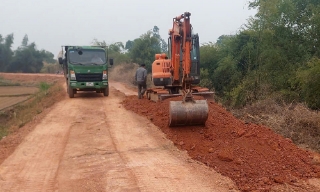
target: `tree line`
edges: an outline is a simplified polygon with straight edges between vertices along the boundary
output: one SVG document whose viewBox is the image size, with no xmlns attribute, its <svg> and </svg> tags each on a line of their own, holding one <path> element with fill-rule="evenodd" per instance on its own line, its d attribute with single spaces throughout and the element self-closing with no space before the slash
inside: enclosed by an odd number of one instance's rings
<svg viewBox="0 0 320 192">
<path fill-rule="evenodd" d="M 288 102 L 304 102 L 312 109 L 320 109 L 320 100 L 318 96 L 320 93 L 320 53 L 319 49 L 320 45 L 320 0 L 250 0 L 247 8 L 257 10 L 257 14 L 249 19 L 237 33 L 233 35 L 221 35 L 216 42 L 210 42 L 202 44 L 200 48 L 201 78 L 201 85 L 212 89 L 225 105 L 233 107 L 240 107 L 253 102 L 271 97 L 276 100 Z M 155 26 L 153 30 L 149 31 L 133 41 L 128 40 L 125 45 L 118 44 L 121 49 L 117 49 L 118 58 L 124 62 L 130 63 L 134 62 L 139 63 L 145 63 L 150 72 L 155 53 L 166 52 L 167 46 L 163 39 L 157 35 L 159 29 Z"/>
<path fill-rule="evenodd" d="M 137 38 L 132 40 L 127 40 L 125 44 L 120 42 L 113 43 L 108 45 L 105 41 L 100 41 L 94 38 L 93 45 L 103 45 L 108 47 L 108 55 L 115 60 L 116 63 L 129 63 L 127 64 L 136 63 L 145 63 L 147 68 L 150 73 L 151 71 L 151 65 L 155 57 L 155 54 L 159 53 L 168 52 L 168 46 L 165 40 L 161 37 L 159 33 L 160 29 L 155 25 L 152 30 L 149 30 L 145 33 L 141 35 Z"/>
<path fill-rule="evenodd" d="M 12 50 L 12 46 L 14 41 L 14 35 L 10 34 L 3 38 L 0 33 L 0 72 L 15 72 L 32 73 L 36 73 L 40 72 L 44 65 L 43 61 L 44 62 L 51 63 L 55 63 L 54 56 L 51 52 L 44 50 L 38 50 L 35 43 L 28 43 L 28 35 L 25 35 L 20 46 L 16 50 Z"/>
<path fill-rule="evenodd" d="M 248 5 L 248 9 L 257 9 L 257 14 L 249 19 L 235 35 L 221 35 L 216 42 L 208 42 L 201 45 L 200 50 L 201 74 L 201 85 L 212 89 L 225 105 L 235 107 L 240 107 L 252 102 L 270 97 L 287 102 L 304 102 L 312 109 L 320 109 L 320 100 L 318 96 L 320 92 L 320 53 L 319 49 L 320 43 L 320 0 L 251 0 Z M 95 40 L 91 43 L 98 45 L 104 45 L 108 46 L 108 56 L 114 58 L 116 63 L 145 63 L 149 72 L 156 53 L 167 52 L 168 48 L 165 40 L 159 36 L 159 27 L 155 26 L 152 30 L 147 31 L 138 38 L 129 40 L 125 43 L 119 42 L 108 45 L 104 41 Z M 38 51 L 34 43 L 28 44 L 27 35 L 18 49 L 14 51 L 10 50 L 13 40 L 13 35 L 9 35 L 5 38 L 0 37 L 0 71 L 38 72 L 41 68 L 41 60 L 52 58 L 50 53 L 45 51 Z"/>
<path fill-rule="evenodd" d="M 52 73 L 56 72 L 57 68 L 50 66 L 50 64 L 56 64 L 57 62 L 54 58 L 54 54 L 45 50 L 38 50 L 35 43 L 28 43 L 28 35 L 25 35 L 20 46 L 16 50 L 12 50 L 14 35 L 9 33 L 4 39 L 0 33 L 0 72 L 13 72 L 32 73 L 47 72 Z M 116 42 L 108 45 L 105 41 L 100 41 L 96 39 L 93 40 L 92 45 L 102 45 L 107 47 L 108 56 L 113 59 L 118 63 L 146 63 L 148 69 L 151 71 L 151 64 L 156 53 L 167 52 L 167 44 L 160 36 L 158 27 L 154 25 L 153 29 L 148 31 L 140 36 L 140 37 L 133 40 L 129 40 L 124 44 L 121 42 Z"/>
<path fill-rule="evenodd" d="M 316 0 L 255 0 L 249 2 L 249 8 L 257 9 L 257 13 L 254 17 L 250 18 L 241 30 L 235 35 L 223 35 L 214 43 L 206 43 L 201 46 L 201 60 L 203 75 L 206 85 L 215 90 L 216 94 L 228 105 L 236 107 L 240 107 L 252 102 L 270 97 L 283 101 L 290 102 L 304 102 L 312 109 L 320 109 L 320 99 L 318 96 L 320 93 L 320 53 L 319 49 L 320 45 L 320 1 Z"/>
</svg>

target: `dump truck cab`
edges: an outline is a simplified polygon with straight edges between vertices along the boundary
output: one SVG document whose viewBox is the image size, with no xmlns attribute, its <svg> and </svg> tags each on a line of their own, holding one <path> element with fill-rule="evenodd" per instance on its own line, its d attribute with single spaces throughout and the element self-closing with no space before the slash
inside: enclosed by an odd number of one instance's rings
<svg viewBox="0 0 320 192">
<path fill-rule="evenodd" d="M 103 93 L 104 97 L 109 95 L 108 70 L 109 66 L 113 65 L 113 59 L 108 59 L 107 47 L 103 46 L 62 46 L 62 50 L 59 54 L 58 58 L 59 62 L 63 69 L 64 75 L 66 79 L 67 91 L 70 98 L 73 98 L 75 94 L 79 91 L 94 91 L 97 93 Z"/>
</svg>

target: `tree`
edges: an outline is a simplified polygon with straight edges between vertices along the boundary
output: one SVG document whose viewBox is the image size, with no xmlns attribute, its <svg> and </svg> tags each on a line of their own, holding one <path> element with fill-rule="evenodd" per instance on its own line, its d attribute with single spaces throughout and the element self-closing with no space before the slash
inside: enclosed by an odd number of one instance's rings
<svg viewBox="0 0 320 192">
<path fill-rule="evenodd" d="M 50 52 L 45 50 L 41 50 L 40 53 L 43 59 L 43 61 L 47 62 L 45 63 L 53 64 L 57 62 L 54 58 L 54 54 Z"/>
<path fill-rule="evenodd" d="M 320 100 L 318 97 L 320 88 L 317 84 L 319 77 L 320 38 L 319 34 L 320 28 L 320 0 L 251 0 L 249 4 L 249 8 L 257 9 L 257 15 L 248 19 L 248 23 L 235 35 L 223 35 L 219 37 L 216 43 L 207 43 L 201 46 L 200 51 L 202 72 L 205 72 L 205 78 L 211 80 L 216 93 L 231 105 L 238 106 L 269 96 L 276 95 L 285 101 L 305 101 L 312 108 L 320 108 Z M 310 63 L 314 64 L 310 68 Z"/>
<path fill-rule="evenodd" d="M 166 53 L 168 50 L 168 45 L 164 39 L 162 39 L 159 33 L 160 29 L 156 26 L 155 25 L 152 31 L 153 33 L 153 37 L 157 38 L 159 40 L 160 44 L 161 52 L 162 52 Z"/>
<path fill-rule="evenodd" d="M 134 41 L 128 40 L 125 45 L 125 49 L 129 51 L 132 49 Z"/>
<path fill-rule="evenodd" d="M 201 77 L 201 82 L 202 86 L 206 87 L 208 87 L 204 85 L 209 85 L 211 86 L 207 88 L 212 88 L 215 86 L 213 85 L 212 84 L 213 78 L 213 74 L 216 69 L 218 66 L 218 60 L 219 62 L 218 53 L 218 49 L 216 45 L 214 43 L 210 42 L 210 43 L 203 44 L 200 48 L 200 65 L 201 69 L 200 73 Z"/>
<path fill-rule="evenodd" d="M 8 72 L 13 72 L 34 73 L 39 73 L 43 66 L 43 61 L 49 57 L 46 52 L 42 52 L 37 50 L 35 42 L 28 44 L 28 38 L 26 34 L 24 38 L 21 45 L 18 49 L 14 51 L 14 57 L 7 69 Z"/>
<path fill-rule="evenodd" d="M 159 38 L 153 36 L 153 32 L 149 31 L 148 32 L 142 35 L 138 38 L 133 41 L 133 47 L 131 48 L 129 52 L 130 56 L 131 57 L 133 62 L 140 63 L 144 63 L 146 64 L 146 68 L 150 71 L 151 69 L 151 65 L 154 60 L 155 53 L 156 54 L 161 52 L 160 42 Z"/>
<path fill-rule="evenodd" d="M 299 84 L 301 88 L 299 92 L 310 108 L 318 110 L 320 109 L 320 100 L 319 96 L 320 92 L 320 59 L 315 57 L 310 60 L 305 66 L 298 71 L 297 70 L 297 74 L 298 84 Z"/>
<path fill-rule="evenodd" d="M 241 74 L 237 69 L 236 62 L 231 56 L 229 56 L 222 59 L 218 62 L 218 67 L 214 70 L 213 77 L 212 76 L 213 81 L 212 82 L 215 88 L 216 93 L 221 96 L 222 96 L 229 93 L 233 88 L 237 86 L 240 80 Z"/>
<path fill-rule="evenodd" d="M 0 34 L 0 71 L 4 71 L 3 72 L 7 70 L 7 68 L 11 62 L 12 60 L 13 55 L 13 51 L 11 49 L 13 42 L 14 38 L 13 34 L 8 34 L 4 39 Z"/>
<path fill-rule="evenodd" d="M 125 48 L 122 42 L 116 42 L 108 45 L 105 41 L 99 41 L 96 39 L 94 39 L 92 43 L 93 45 L 104 46 L 106 47 L 106 52 L 107 50 L 108 56 L 109 58 L 113 58 L 115 61 L 115 63 L 129 63 L 130 61 L 130 59 L 127 53 L 124 52 Z"/>
<path fill-rule="evenodd" d="M 159 28 L 156 26 L 154 26 L 152 30 L 153 32 L 153 36 L 159 39 L 161 38 L 159 32 Z"/>
<path fill-rule="evenodd" d="M 12 33 L 3 38 L 0 34 L 0 71 L 7 72 L 21 72 L 36 73 L 40 72 L 43 66 L 43 61 L 50 63 L 56 63 L 56 60 L 54 60 L 54 54 L 48 51 L 44 50 L 38 51 L 34 42 L 29 44 L 28 35 L 24 36 L 21 42 L 21 46 L 19 46 L 17 50 L 13 51 L 11 48 L 13 44 L 14 37 Z"/>
<path fill-rule="evenodd" d="M 124 50 L 124 46 L 122 42 L 115 42 L 117 43 L 110 44 L 109 47 L 109 51 L 120 53 Z"/>
<path fill-rule="evenodd" d="M 25 47 L 28 46 L 28 35 L 26 34 L 23 39 L 21 45 L 21 46 Z"/>
</svg>

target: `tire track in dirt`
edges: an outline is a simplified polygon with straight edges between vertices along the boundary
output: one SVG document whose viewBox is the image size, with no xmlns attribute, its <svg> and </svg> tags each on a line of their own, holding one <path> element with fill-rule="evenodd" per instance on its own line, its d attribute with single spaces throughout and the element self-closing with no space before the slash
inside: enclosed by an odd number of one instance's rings
<svg viewBox="0 0 320 192">
<path fill-rule="evenodd" d="M 211 191 L 229 191 L 235 188 L 232 182 L 206 167 L 191 160 L 184 152 L 178 151 L 151 122 L 146 119 L 124 109 L 121 105 L 123 94 L 118 92 L 111 88 L 111 93 L 109 97 L 105 98 L 97 98 L 79 99 L 77 118 L 77 126 L 73 127 L 71 131 L 67 146 L 58 171 L 56 190 L 63 191 L 167 191 Z"/>
<path fill-rule="evenodd" d="M 112 138 L 109 132 L 110 126 L 105 117 L 112 115 L 108 109 L 109 98 L 93 97 L 95 98 L 73 98 L 77 103 L 77 111 L 76 126 L 72 127 L 72 128 L 66 149 L 59 168 L 57 179 L 57 184 L 56 189 L 60 191 L 103 191 L 124 190 L 129 190 L 131 191 L 136 189 L 136 184 L 133 176 L 128 169 L 125 168 L 125 165 L 121 157 L 117 151 Z"/>
<path fill-rule="evenodd" d="M 167 140 L 164 134 L 146 118 L 137 115 L 124 109 L 120 103 L 122 101 L 117 99 L 104 106 L 109 106 L 113 112 L 117 111 L 117 115 L 107 116 L 107 121 L 110 125 L 110 132 L 114 141 L 118 152 L 120 152 L 122 157 L 126 163 L 126 167 L 130 168 L 134 174 L 140 191 L 213 191 L 233 191 L 235 187 L 229 179 L 222 176 L 214 171 L 203 165 L 190 159 L 186 153 L 178 150 L 171 141 Z"/>
<path fill-rule="evenodd" d="M 54 184 L 54 179 L 68 136 L 70 128 L 72 124 L 70 120 L 62 117 L 69 115 L 75 117 L 75 111 L 65 111 L 64 108 L 67 105 L 72 105 L 72 103 L 68 103 L 68 101 L 62 101 L 56 105 L 54 109 L 37 125 L 33 132 L 30 133 L 18 147 L 11 156 L 2 163 L 0 167 L 0 189 L 3 191 L 40 191 L 53 190 Z"/>
</svg>

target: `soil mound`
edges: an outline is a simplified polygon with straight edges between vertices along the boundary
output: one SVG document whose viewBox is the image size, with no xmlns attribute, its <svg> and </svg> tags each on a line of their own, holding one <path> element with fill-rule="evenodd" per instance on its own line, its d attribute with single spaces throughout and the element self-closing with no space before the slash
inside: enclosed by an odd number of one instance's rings
<svg viewBox="0 0 320 192">
<path fill-rule="evenodd" d="M 293 184 L 299 180 L 304 179 L 320 177 L 320 157 L 316 154 L 302 149 L 293 144 L 291 140 L 283 137 L 273 132 L 270 128 L 263 126 L 245 122 L 236 118 L 229 112 L 221 106 L 214 102 L 208 102 L 209 106 L 209 116 L 205 126 L 179 127 L 169 128 L 168 123 L 169 101 L 174 100 L 181 100 L 181 98 L 173 98 L 160 102 L 155 102 L 145 99 L 138 99 L 137 96 L 129 96 L 122 103 L 126 108 L 135 112 L 148 118 L 166 134 L 168 139 L 172 140 L 177 147 L 188 152 L 192 158 L 203 163 L 235 181 L 240 190 L 245 191 L 269 191 L 273 185 L 286 183 Z M 200 97 L 195 99 L 201 99 Z"/>
</svg>

